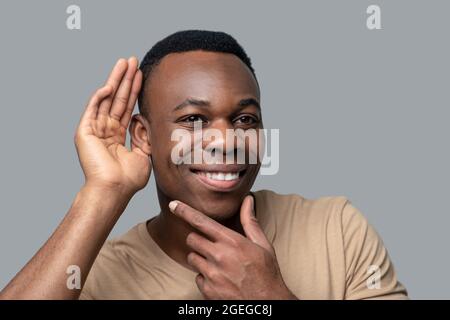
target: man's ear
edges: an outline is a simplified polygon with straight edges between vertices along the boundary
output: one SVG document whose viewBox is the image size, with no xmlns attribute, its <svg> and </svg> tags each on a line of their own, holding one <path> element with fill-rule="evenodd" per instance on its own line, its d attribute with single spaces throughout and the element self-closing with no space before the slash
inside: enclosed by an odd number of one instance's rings
<svg viewBox="0 0 450 320">
<path fill-rule="evenodd" d="M 140 114 L 134 114 L 131 120 L 131 123 L 129 127 L 130 138 L 131 140 L 130 144 L 132 149 L 134 148 L 138 148 L 142 151 L 149 156 L 151 155 L 151 148 L 150 139 L 151 135 L 150 128 L 148 121 Z"/>
</svg>

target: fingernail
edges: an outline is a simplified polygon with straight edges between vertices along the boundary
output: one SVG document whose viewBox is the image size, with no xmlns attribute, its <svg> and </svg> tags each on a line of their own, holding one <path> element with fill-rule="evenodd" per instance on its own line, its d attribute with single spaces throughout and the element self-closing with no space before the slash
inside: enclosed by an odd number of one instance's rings
<svg viewBox="0 0 450 320">
<path fill-rule="evenodd" d="M 168 206 L 169 206 L 170 209 L 173 213 L 176 208 L 178 204 L 178 202 L 176 201 L 171 201 Z"/>
</svg>

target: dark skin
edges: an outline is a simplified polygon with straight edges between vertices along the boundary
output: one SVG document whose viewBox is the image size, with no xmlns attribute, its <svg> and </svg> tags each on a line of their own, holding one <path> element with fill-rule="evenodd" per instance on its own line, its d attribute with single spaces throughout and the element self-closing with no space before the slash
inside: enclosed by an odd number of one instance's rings
<svg viewBox="0 0 450 320">
<path fill-rule="evenodd" d="M 254 217 L 253 200 L 249 193 L 261 164 L 247 164 L 238 186 L 227 192 L 215 190 L 201 183 L 191 168 L 196 166 L 184 164 L 180 165 L 174 164 L 170 157 L 171 151 L 175 144 L 170 138 L 173 130 L 180 128 L 191 130 L 195 121 L 201 121 L 203 128 L 220 129 L 223 133 L 227 129 L 259 129 L 263 127 L 260 105 L 260 94 L 258 85 L 250 70 L 240 59 L 230 54 L 194 51 L 167 55 L 153 71 L 144 89 L 148 116 L 138 115 L 133 117 L 131 128 L 132 144 L 149 151 L 154 171 L 161 213 L 148 224 L 148 231 L 157 244 L 172 258 L 179 263 L 198 272 L 197 285 L 205 297 L 211 299 L 230 298 L 252 299 L 261 298 L 287 299 L 295 298 L 283 282 L 274 251 Z M 189 99 L 201 100 L 207 104 L 188 104 L 180 109 L 174 108 Z M 171 213 L 168 203 L 177 199 L 177 208 Z M 223 139 L 223 157 L 227 143 L 232 143 Z"/>
<path fill-rule="evenodd" d="M 180 54 L 172 54 L 165 57 L 153 72 L 145 90 L 148 117 L 135 116 L 132 121 L 131 130 L 133 143 L 139 146 L 150 150 L 161 210 L 161 214 L 149 224 L 148 228 L 151 235 L 164 251 L 180 263 L 187 266 L 186 257 L 188 248 L 185 244 L 185 238 L 192 229 L 185 223 L 173 217 L 168 210 L 168 205 L 171 200 L 177 199 L 185 202 L 226 225 L 237 230 L 241 229 L 237 213 L 244 198 L 248 193 L 257 175 L 259 165 L 249 166 L 239 187 L 230 192 L 214 192 L 204 187 L 190 170 L 190 165 L 177 166 L 171 161 L 170 154 L 176 143 L 170 140 L 173 129 L 182 128 L 190 130 L 193 126 L 192 120 L 199 120 L 202 115 L 205 128 L 214 128 L 222 130 L 237 128 L 262 128 L 261 112 L 256 105 L 249 105 L 243 108 L 237 105 L 241 100 L 251 98 L 259 102 L 259 88 L 250 71 L 239 59 L 232 55 L 200 52 L 188 52 Z M 189 105 L 181 110 L 171 111 L 178 105 L 187 99 L 192 97 L 210 102 L 208 107 Z M 240 123 L 239 119 L 245 116 L 253 118 L 252 123 L 245 125 Z M 196 114 L 197 119 L 185 119 Z M 151 135 L 155 131 L 158 135 Z M 187 58 L 191 63 L 187 64 Z"/>
</svg>

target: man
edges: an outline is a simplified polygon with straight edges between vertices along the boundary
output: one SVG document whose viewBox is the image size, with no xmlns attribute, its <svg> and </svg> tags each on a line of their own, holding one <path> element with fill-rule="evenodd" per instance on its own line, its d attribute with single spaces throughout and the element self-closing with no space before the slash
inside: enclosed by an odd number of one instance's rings
<svg viewBox="0 0 450 320">
<path fill-rule="evenodd" d="M 280 195 L 268 190 L 250 192 L 261 163 L 216 164 L 173 162 L 172 151 L 176 145 L 171 133 L 180 128 L 192 134 L 195 126 L 222 131 L 240 129 L 245 131 L 263 128 L 260 103 L 260 91 L 250 59 L 234 38 L 221 32 L 191 30 L 176 33 L 157 43 L 145 56 L 138 71 L 137 58 L 118 61 L 105 85 L 92 96 L 80 121 L 75 138 L 78 155 L 86 180 L 65 218 L 47 242 L 0 294 L 5 299 L 37 298 L 48 299 L 366 299 L 374 298 L 401 299 L 407 298 L 406 290 L 397 280 L 394 269 L 380 238 L 359 211 L 344 197 L 325 197 L 313 200 L 296 195 Z M 154 173 L 161 212 L 156 217 L 138 225 L 119 238 L 105 242 L 108 235 L 134 194 L 147 184 L 152 169 Z M 81 272 L 83 288 L 79 291 L 67 287 L 67 266 L 77 266 Z M 208 152 L 225 156 L 232 142 L 225 138 L 215 142 Z M 124 147 L 127 127 L 131 137 L 131 151 Z M 140 113 L 132 117 L 132 111 L 138 98 Z M 249 144 L 243 148 L 249 154 Z"/>
</svg>

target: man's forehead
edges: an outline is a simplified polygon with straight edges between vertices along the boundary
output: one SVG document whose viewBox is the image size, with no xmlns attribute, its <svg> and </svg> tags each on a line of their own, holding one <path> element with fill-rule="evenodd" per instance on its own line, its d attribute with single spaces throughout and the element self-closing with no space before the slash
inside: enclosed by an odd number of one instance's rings
<svg viewBox="0 0 450 320">
<path fill-rule="evenodd" d="M 218 52 L 196 51 L 179 53 L 172 53 L 164 57 L 154 69 L 150 78 L 147 82 L 145 88 L 147 97 L 151 99 L 163 99 L 177 100 L 184 99 L 190 96 L 227 95 L 252 95 L 259 99 L 259 90 L 255 79 L 250 70 L 239 58 L 232 54 Z"/>
<path fill-rule="evenodd" d="M 197 71 L 202 71 L 206 73 L 218 72 L 222 72 L 226 74 L 239 74 L 252 76 L 250 69 L 236 56 L 229 53 L 215 52 L 196 50 L 197 51 L 192 51 L 176 53 L 171 53 L 162 58 L 159 64 L 154 68 L 153 73 L 156 77 L 176 77 L 183 73 L 189 73 Z"/>
<path fill-rule="evenodd" d="M 231 53 L 219 52 L 200 50 L 192 50 L 194 51 L 179 52 L 175 52 L 167 54 L 162 60 L 161 58 L 160 65 L 172 65 L 176 64 L 185 65 L 190 63 L 192 64 L 196 63 L 203 64 L 213 63 L 226 64 L 232 62 L 236 63 L 239 62 L 246 66 L 238 57 Z"/>
</svg>

